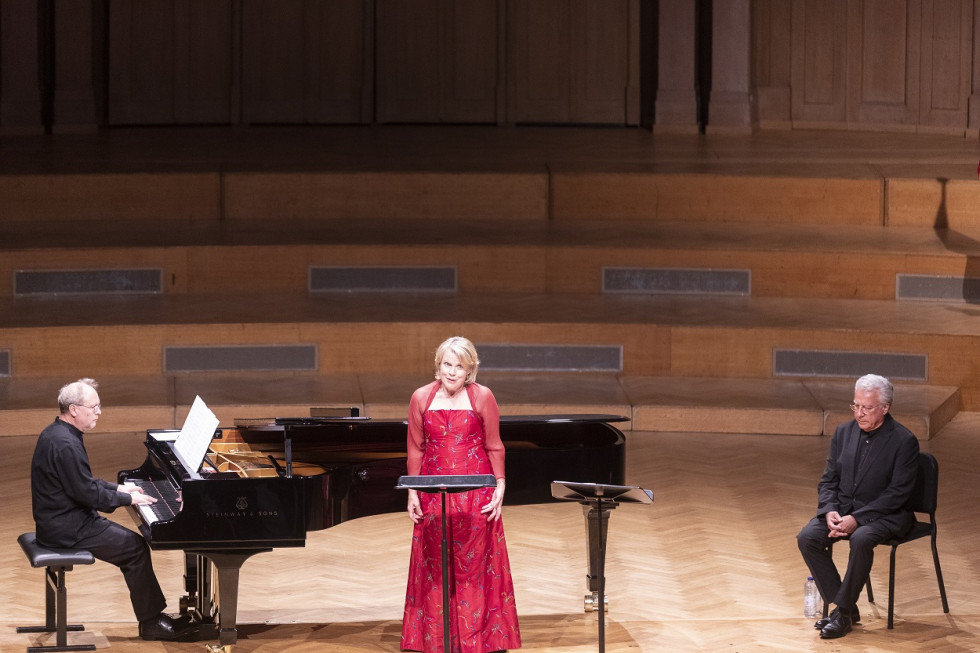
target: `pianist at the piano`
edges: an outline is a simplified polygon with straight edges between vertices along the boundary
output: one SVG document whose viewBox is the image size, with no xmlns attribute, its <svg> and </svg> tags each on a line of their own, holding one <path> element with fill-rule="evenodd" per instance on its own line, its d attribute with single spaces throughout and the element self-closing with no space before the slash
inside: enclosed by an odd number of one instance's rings
<svg viewBox="0 0 980 653">
<path fill-rule="evenodd" d="M 43 546 L 86 549 L 96 558 L 120 567 L 128 587 L 141 638 L 149 640 L 175 640 L 184 635 L 188 625 L 164 613 L 166 601 L 153 569 L 149 547 L 142 536 L 102 516 L 99 512 L 111 512 L 121 506 L 153 503 L 155 499 L 140 492 L 135 486 L 119 485 L 93 477 L 83 438 L 84 433 L 95 428 L 102 411 L 96 381 L 85 378 L 62 386 L 58 396 L 60 415 L 42 431 L 37 441 L 31 466 L 32 501 L 37 541 Z"/>
</svg>

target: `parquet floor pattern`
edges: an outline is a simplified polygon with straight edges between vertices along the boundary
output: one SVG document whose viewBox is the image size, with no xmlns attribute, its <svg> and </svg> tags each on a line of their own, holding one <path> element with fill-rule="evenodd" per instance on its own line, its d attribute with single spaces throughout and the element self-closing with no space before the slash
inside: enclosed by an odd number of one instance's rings
<svg viewBox="0 0 980 653">
<path fill-rule="evenodd" d="M 980 651 L 980 569 L 975 543 L 980 532 L 977 461 L 980 457 L 980 414 L 963 413 L 924 447 L 940 460 L 939 550 L 952 612 L 943 615 L 927 541 L 899 548 L 895 629 L 886 629 L 888 554 L 881 550 L 872 577 L 878 605 L 861 600 L 862 624 L 841 641 L 822 641 L 802 613 L 802 587 L 806 574 L 793 537 L 815 508 L 815 487 L 829 443 L 828 438 L 628 432 L 627 481 L 655 491 L 654 505 L 622 505 L 611 514 L 607 561 L 606 650 L 612 653 L 667 651 L 806 651 L 833 652 Z M 253 558 L 244 564 L 239 607 L 240 637 L 234 651 L 276 653 L 398 651 L 411 524 L 401 513 L 365 518 L 310 535 L 305 549 L 281 549 Z M 583 511 L 576 503 L 508 507 L 504 514 L 525 651 L 586 653 L 598 650 L 597 614 L 584 614 L 586 559 Z M 0 586 L 5 594 L 0 622 L 0 651 L 20 651 L 44 636 L 15 634 L 15 626 L 43 621 L 42 573 L 29 567 L 15 541 L 20 532 L 32 530 L 28 470 L 34 437 L 0 438 L 0 488 L 5 518 L 0 524 Z M 117 569 L 100 562 L 69 573 L 69 620 L 85 623 L 88 631 L 69 638 L 121 653 L 203 651 L 204 643 L 143 643 L 138 638 L 123 580 Z M 95 434 L 86 437 L 96 474 L 109 478 L 142 462 L 142 434 Z M 174 611 L 182 588 L 180 553 L 154 552 L 154 564 Z M 846 558 L 846 544 L 835 552 L 841 565 Z M 131 526 L 128 513 L 111 517 Z"/>
</svg>

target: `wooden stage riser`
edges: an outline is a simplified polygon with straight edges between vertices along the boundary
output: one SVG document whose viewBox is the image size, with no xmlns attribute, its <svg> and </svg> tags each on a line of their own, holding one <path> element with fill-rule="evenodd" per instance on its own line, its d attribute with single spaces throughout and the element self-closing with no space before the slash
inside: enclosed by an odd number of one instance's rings
<svg viewBox="0 0 980 653">
<path fill-rule="evenodd" d="M 11 350 L 11 377 L 22 379 L 73 376 L 163 375 L 163 348 L 169 346 L 282 345 L 316 345 L 316 368 L 302 374 L 382 373 L 429 374 L 432 347 L 449 334 L 463 333 L 478 343 L 604 345 L 623 346 L 623 375 L 768 379 L 774 377 L 773 350 L 800 350 L 891 353 L 902 352 L 926 356 L 926 384 L 963 388 L 964 410 L 976 410 L 974 400 L 980 384 L 980 336 L 876 333 L 863 330 L 665 326 L 645 324 L 536 323 L 532 324 L 444 322 L 420 323 L 313 323 L 277 324 L 199 324 L 0 329 L 0 348 Z"/>
<path fill-rule="evenodd" d="M 486 343 L 605 344 L 623 347 L 628 354 L 629 365 L 639 371 L 655 372 L 664 370 L 666 352 L 650 345 L 657 340 L 654 330 L 644 325 L 622 328 L 593 324 L 544 323 L 527 324 L 447 322 L 415 323 L 312 322 L 298 323 L 149 325 L 33 328 L 0 330 L 0 347 L 11 350 L 12 376 L 19 378 L 39 378 L 78 373 L 113 375 L 163 374 L 163 348 L 167 346 L 198 346 L 315 344 L 318 356 L 315 372 L 326 374 L 359 372 L 428 373 L 432 365 L 432 351 L 436 345 L 450 335 L 463 334 L 475 342 Z"/>
<path fill-rule="evenodd" d="M 953 253 L 940 256 L 933 253 L 898 252 L 881 254 L 735 250 L 731 251 L 697 248 L 620 248 L 524 245 L 501 246 L 477 245 L 463 247 L 366 245 L 330 246 L 309 245 L 249 247 L 230 246 L 31 250 L 6 253 L 0 263 L 0 296 L 12 296 L 15 270 L 103 270 L 140 269 L 161 270 L 163 294 L 236 293 L 246 287 L 253 292 L 308 292 L 310 267 L 455 267 L 458 292 L 555 293 L 594 294 L 603 293 L 603 268 L 710 270 L 748 270 L 751 297 L 807 297 L 894 300 L 898 274 L 958 277 L 977 275 L 967 257 Z"/>
<path fill-rule="evenodd" d="M 532 384 L 518 375 L 497 373 L 480 377 L 494 389 L 504 415 L 575 414 L 611 414 L 628 418 L 615 425 L 623 431 L 678 432 L 812 436 L 828 435 L 853 416 L 847 408 L 853 387 L 849 381 L 774 381 L 632 377 L 585 380 L 544 378 L 550 385 L 537 393 L 526 391 Z M 203 396 L 223 426 L 232 426 L 238 418 L 267 419 L 273 416 L 305 416 L 326 407 L 338 412 L 352 407 L 373 419 L 405 420 L 409 390 L 424 380 L 420 376 L 336 375 L 321 382 L 301 377 L 188 376 L 165 380 L 151 377 L 102 377 L 101 397 L 106 408 L 99 422 L 100 431 L 116 433 L 181 427 L 196 396 Z M 930 440 L 959 413 L 961 392 L 947 387 L 898 384 L 892 413 L 922 441 Z M 0 436 L 30 435 L 52 418 L 53 395 L 65 379 L 21 380 L 9 391 Z"/>
<path fill-rule="evenodd" d="M 540 170 L 506 173 L 378 172 L 282 173 L 228 172 L 8 175 L 0 178 L 0 200 L 7 220 L 66 219 L 197 220 L 295 218 L 477 219 L 568 220 L 603 218 L 653 220 L 743 221 L 772 223 L 911 226 L 932 227 L 942 206 L 952 229 L 980 225 L 976 211 L 980 190 L 975 181 L 895 178 L 869 180 L 702 174 L 657 174 L 642 165 L 610 172 L 580 172 L 558 168 L 550 172 L 543 165 Z"/>
</svg>

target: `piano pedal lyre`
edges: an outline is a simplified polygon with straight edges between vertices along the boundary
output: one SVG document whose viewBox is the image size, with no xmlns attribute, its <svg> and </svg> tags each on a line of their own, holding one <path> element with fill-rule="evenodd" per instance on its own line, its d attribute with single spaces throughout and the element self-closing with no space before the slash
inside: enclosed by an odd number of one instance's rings
<svg viewBox="0 0 980 653">
<path fill-rule="evenodd" d="M 584 596 L 584 610 L 586 613 L 593 612 L 598 610 L 598 591 Z M 603 610 L 608 612 L 609 604 L 609 598 L 607 594 L 604 598 Z"/>
</svg>

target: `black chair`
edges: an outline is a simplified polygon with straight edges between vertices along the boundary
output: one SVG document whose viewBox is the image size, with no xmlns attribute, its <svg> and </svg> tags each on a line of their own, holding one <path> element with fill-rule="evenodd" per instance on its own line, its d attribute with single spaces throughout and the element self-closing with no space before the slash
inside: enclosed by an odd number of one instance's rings
<svg viewBox="0 0 980 653">
<path fill-rule="evenodd" d="M 889 591 L 887 629 L 893 629 L 894 617 L 894 607 L 895 563 L 898 546 L 928 536 L 931 540 L 932 554 L 944 613 L 949 613 L 949 608 L 936 545 L 937 527 L 935 514 L 938 498 L 938 462 L 932 454 L 920 452 L 918 458 L 918 473 L 916 483 L 911 496 L 911 507 L 916 514 L 928 514 L 929 522 L 916 520 L 912 528 L 905 536 L 884 541 L 881 546 L 891 546 L 889 573 Z M 870 578 L 866 584 L 869 603 L 874 603 L 874 598 Z M 828 605 L 824 603 L 823 614 L 825 618 L 828 614 Z"/>
<path fill-rule="evenodd" d="M 46 624 L 41 626 L 17 626 L 16 633 L 56 632 L 56 642 L 55 646 L 36 646 L 27 648 L 27 653 L 41 653 L 71 651 L 92 651 L 97 648 L 92 644 L 68 645 L 67 640 L 67 631 L 84 631 L 84 625 L 68 625 L 67 620 L 67 593 L 64 575 L 77 564 L 93 564 L 95 559 L 90 551 L 70 549 L 50 549 L 37 544 L 35 532 L 21 534 L 17 540 L 34 568 L 45 567 L 45 604 Z"/>
<path fill-rule="evenodd" d="M 944 613 L 949 613 L 949 608 L 937 550 L 937 527 L 935 514 L 938 498 L 938 462 L 932 454 L 920 452 L 918 459 L 918 477 L 912 496 L 912 508 L 915 513 L 928 514 L 929 522 L 916 521 L 913 527 L 904 537 L 891 539 L 881 544 L 891 547 L 889 575 L 888 628 L 893 629 L 895 570 L 896 553 L 898 546 L 924 537 L 930 537 L 932 554 Z M 871 599 L 869 583 L 869 601 Z"/>
</svg>

